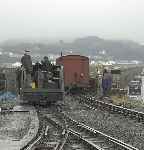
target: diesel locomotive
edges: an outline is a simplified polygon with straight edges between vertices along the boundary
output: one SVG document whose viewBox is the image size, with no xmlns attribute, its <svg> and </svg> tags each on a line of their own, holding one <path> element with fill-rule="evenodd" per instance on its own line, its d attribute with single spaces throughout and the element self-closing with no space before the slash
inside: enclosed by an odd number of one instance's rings
<svg viewBox="0 0 144 150">
<path fill-rule="evenodd" d="M 30 85 L 28 87 L 26 82 L 27 80 L 27 75 L 25 69 L 22 67 L 21 66 L 20 73 L 20 96 L 21 102 L 25 104 L 40 105 L 45 105 L 55 103 L 63 100 L 64 90 L 63 71 L 63 67 L 59 65 L 51 65 L 49 69 L 42 65 L 44 64 L 36 63 L 37 64 L 33 65 L 33 70 L 31 74 L 31 83 L 27 83 Z"/>
</svg>

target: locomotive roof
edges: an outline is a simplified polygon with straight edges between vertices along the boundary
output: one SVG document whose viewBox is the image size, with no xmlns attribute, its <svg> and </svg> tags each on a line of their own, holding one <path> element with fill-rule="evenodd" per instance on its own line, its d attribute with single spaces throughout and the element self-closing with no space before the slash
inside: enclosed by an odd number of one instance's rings
<svg viewBox="0 0 144 150">
<path fill-rule="evenodd" d="M 88 57 L 80 55 L 64 55 L 66 56 L 62 56 L 58 58 L 58 59 L 72 57 L 70 58 L 75 58 L 73 59 L 80 57 L 78 58 L 90 59 Z"/>
</svg>

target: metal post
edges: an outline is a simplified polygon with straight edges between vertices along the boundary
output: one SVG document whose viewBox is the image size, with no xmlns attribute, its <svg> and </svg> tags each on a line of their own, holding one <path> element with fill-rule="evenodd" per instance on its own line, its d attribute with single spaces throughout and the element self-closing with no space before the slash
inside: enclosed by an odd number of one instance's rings
<svg viewBox="0 0 144 150">
<path fill-rule="evenodd" d="M 7 85 L 7 79 L 5 79 L 5 88 L 6 96 L 5 100 L 7 100 L 7 90 L 8 92 Z"/>
</svg>

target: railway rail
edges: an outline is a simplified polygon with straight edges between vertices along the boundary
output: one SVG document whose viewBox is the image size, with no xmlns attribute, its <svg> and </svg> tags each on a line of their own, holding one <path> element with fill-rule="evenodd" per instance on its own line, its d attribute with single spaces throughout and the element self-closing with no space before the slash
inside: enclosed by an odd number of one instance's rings
<svg viewBox="0 0 144 150">
<path fill-rule="evenodd" d="M 45 129 L 43 125 L 41 127 L 40 124 L 40 119 L 38 116 L 39 122 L 39 126 L 38 131 L 36 135 L 36 136 L 33 137 L 25 146 L 20 149 L 21 150 L 31 150 L 36 149 L 34 148 L 37 143 L 41 140 L 44 134 L 44 131 Z M 38 113 L 38 109 L 36 109 L 37 113 L 37 114 L 39 117 Z"/>
<path fill-rule="evenodd" d="M 67 150 L 73 149 L 71 150 L 80 149 L 87 150 L 91 148 L 92 147 L 87 144 L 89 143 L 84 142 L 80 135 L 77 134 L 77 132 L 69 128 L 68 129 L 68 125 L 66 121 L 65 122 L 64 126 L 59 119 L 62 119 L 57 117 L 53 118 L 52 118 L 46 115 L 46 117 L 51 123 L 59 128 L 63 128 L 62 140 L 59 143 L 54 150 L 65 150 L 69 149 Z M 61 115 L 65 117 L 64 113 L 61 113 Z M 65 126 L 65 128 L 62 127 Z"/>
<path fill-rule="evenodd" d="M 63 126 L 59 124 L 61 123 L 55 123 L 57 122 L 53 121 L 55 119 L 54 114 L 49 112 L 41 111 L 37 109 L 38 114 L 40 123 L 39 129 L 37 135 L 30 141 L 29 142 L 25 147 L 21 148 L 21 150 L 42 150 L 40 149 L 47 150 L 62 150 L 63 147 L 65 143 L 66 139 L 65 137 L 62 139 L 58 138 L 63 136 Z M 54 139 L 51 137 L 52 135 L 56 137 L 56 139 Z M 45 115 L 46 114 L 50 117 L 45 117 Z M 59 132 L 60 133 L 55 133 L 55 131 Z M 54 131 L 54 133 L 51 132 Z"/>
<path fill-rule="evenodd" d="M 51 145 L 52 144 L 48 142 L 45 144 L 41 144 L 44 139 L 48 137 L 49 125 L 47 124 L 41 127 L 37 136 L 23 149 L 20 150 L 24 150 L 48 149 L 52 148 L 54 150 L 59 150 L 76 149 L 84 149 L 89 150 L 87 149 L 106 150 L 108 149 L 113 150 L 137 150 L 139 149 L 132 146 L 103 133 L 77 121 L 73 119 L 64 113 L 60 112 L 55 112 L 55 114 L 44 112 L 43 113 L 43 119 L 54 127 L 54 129 L 61 131 L 60 136 L 60 138 Z M 117 113 L 122 114 L 129 117 L 138 119 L 139 121 L 143 121 L 144 119 L 144 113 L 129 109 L 118 106 L 100 101 L 95 98 L 96 97 L 86 96 L 81 96 L 79 100 L 86 105 L 92 109 L 100 108 L 111 112 L 113 113 Z M 62 118 L 58 118 L 57 113 L 59 113 L 59 116 L 63 116 Z M 63 117 L 63 121 L 62 123 L 62 119 Z"/>
<path fill-rule="evenodd" d="M 115 150 L 138 150 L 138 149 L 132 146 L 121 141 L 107 135 L 97 130 L 95 130 L 92 128 L 75 120 L 74 120 L 70 117 L 65 114 L 64 114 L 69 126 L 69 133 L 74 134 L 78 138 L 84 143 L 88 145 L 90 149 L 103 150 L 108 150 L 106 149 Z"/>
<path fill-rule="evenodd" d="M 32 150 L 32 149 L 36 143 L 37 143 L 42 139 L 43 135 L 42 133 L 41 135 L 39 135 L 35 140 L 34 138 L 32 142 L 31 140 L 32 143 L 27 145 L 25 149 L 24 147 L 24 150 Z M 22 148 L 21 150 L 23 150 Z"/>
<path fill-rule="evenodd" d="M 110 150 L 138 150 L 138 149 L 132 146 L 114 138 L 107 135 L 97 130 L 95 130 L 92 128 L 75 120 L 74 120 L 70 117 L 64 113 L 61 113 L 61 115 L 63 115 L 65 119 L 65 129 L 62 131 L 65 131 L 65 134 L 63 135 L 63 139 L 59 144 L 57 147 L 61 148 L 59 149 L 54 149 L 57 150 L 67 149 L 67 145 L 69 148 L 70 149 L 85 149 L 105 150 L 109 149 Z M 58 119 L 54 118 L 48 118 L 52 124 L 53 124 L 58 127 L 62 128 L 63 125 L 62 124 Z M 70 142 L 70 146 L 69 144 Z"/>
<path fill-rule="evenodd" d="M 42 133 L 40 126 L 38 125 L 39 126 L 38 131 L 36 135 L 36 136 L 33 137 L 27 144 L 20 148 L 20 150 L 32 150 L 33 146 L 41 139 L 43 134 Z M 19 110 L 21 111 L 17 110 L 12 111 L 14 110 L 12 110 L 8 111 L 10 110 L 5 110 L 4 113 L 8 112 L 6 113 L 13 112 L 11 113 L 16 112 L 20 113 L 25 112 L 29 112 L 26 110 Z M 36 108 L 36 112 L 38 116 L 38 112 Z"/>
<path fill-rule="evenodd" d="M 0 113 L 21 113 L 30 112 L 28 110 L 1 110 Z"/>
<path fill-rule="evenodd" d="M 99 109 L 108 111 L 112 113 L 122 114 L 123 115 L 132 119 L 135 119 L 139 121 L 140 122 L 144 122 L 144 113 L 142 112 L 131 109 L 126 108 L 121 106 L 119 106 L 109 103 L 104 102 L 97 99 L 96 97 L 92 96 L 81 96 L 79 99 L 80 102 L 85 104 L 86 106 L 92 108 L 90 109 L 95 109 L 99 108 Z"/>
</svg>

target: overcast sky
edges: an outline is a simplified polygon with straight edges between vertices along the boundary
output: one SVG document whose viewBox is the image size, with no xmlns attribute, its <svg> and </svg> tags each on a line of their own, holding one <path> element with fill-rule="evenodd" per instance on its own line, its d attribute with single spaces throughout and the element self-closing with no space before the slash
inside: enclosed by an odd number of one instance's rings
<svg viewBox="0 0 144 150">
<path fill-rule="evenodd" d="M 47 38 L 45 37 L 54 38 L 70 38 L 81 37 L 89 35 L 94 35 L 99 36 L 103 38 L 112 39 L 114 38 L 119 39 L 129 39 L 141 42 L 144 42 L 144 0 L 0 0 L 0 40 L 15 38 Z"/>
</svg>

